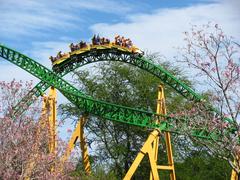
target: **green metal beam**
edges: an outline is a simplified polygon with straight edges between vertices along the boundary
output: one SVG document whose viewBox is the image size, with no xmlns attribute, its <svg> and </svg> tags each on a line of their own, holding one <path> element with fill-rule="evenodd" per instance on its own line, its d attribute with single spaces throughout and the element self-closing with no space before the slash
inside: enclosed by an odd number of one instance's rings
<svg viewBox="0 0 240 180">
<path fill-rule="evenodd" d="M 75 55 L 71 56 L 62 63 L 58 65 L 53 67 L 53 71 L 61 77 L 84 65 L 96 62 L 105 61 L 118 61 L 122 62 L 127 63 L 140 68 L 152 74 L 160 79 L 163 83 L 168 85 L 174 89 L 180 94 L 190 100 L 199 101 L 203 98 L 196 93 L 189 87 L 185 84 L 173 76 L 170 72 L 166 71 L 163 67 L 154 64 L 149 60 L 143 57 L 139 57 L 133 54 L 125 52 L 119 52 L 118 50 L 112 49 L 101 50 L 95 49 L 97 50 L 90 51 L 83 54 Z M 34 93 L 38 96 L 39 95 L 38 91 L 43 92 L 48 88 L 46 83 L 41 82 L 35 86 L 26 97 L 21 102 L 30 105 L 32 101 Z M 15 112 L 20 114 L 26 110 L 17 104 Z M 27 106 L 24 107 L 27 108 Z"/>
<path fill-rule="evenodd" d="M 175 77 L 169 72 L 159 65 L 157 65 L 153 64 L 150 60 L 145 58 L 146 57 L 141 57 L 137 56 L 134 54 L 126 52 L 119 52 L 119 50 L 115 49 L 96 49 L 90 51 L 83 54 L 72 55 L 62 63 L 53 67 L 53 71 L 58 73 L 65 74 L 66 74 L 84 65 L 96 62 L 105 61 L 118 61 L 122 62 L 127 63 L 140 68 L 146 71 L 159 78 L 163 83 L 168 85 L 178 92 L 180 94 L 189 100 L 199 101 L 203 98 L 198 94 L 194 92 L 194 90 Z"/>
<path fill-rule="evenodd" d="M 69 58 L 62 62 L 61 64 L 53 66 L 53 71 L 57 73 L 61 77 L 78 68 L 87 64 L 103 61 L 118 61 L 131 64 L 132 65 L 140 68 L 152 74 L 160 79 L 165 85 L 169 85 L 171 87 L 184 97 L 190 100 L 198 102 L 204 99 L 192 89 L 172 75 L 172 74 L 159 65 L 156 65 L 146 58 L 137 56 L 131 53 L 125 52 L 121 52 L 116 49 L 95 49 L 81 54 L 73 55 Z M 37 91 L 44 92 L 48 87 L 46 83 L 40 82 L 37 86 L 33 88 L 27 96 L 22 102 L 26 104 L 30 105 L 33 98 L 32 97 L 34 94 L 39 95 L 39 93 L 36 93 Z M 20 114 L 26 110 L 27 106 L 24 105 L 25 109 L 21 106 L 17 105 L 15 112 Z M 217 114 L 216 116 L 220 116 L 220 113 L 210 105 L 206 104 L 207 108 Z M 227 118 L 224 118 L 225 121 L 231 122 L 231 120 Z"/>
<path fill-rule="evenodd" d="M 158 115 L 154 113 L 149 112 L 132 108 L 109 103 L 102 101 L 96 100 L 80 91 L 70 84 L 64 80 L 55 73 L 45 67 L 32 59 L 16 51 L 6 47 L 0 44 L 0 56 L 30 73 L 41 80 L 46 84 L 45 88 L 48 86 L 53 86 L 61 92 L 73 103 L 78 107 L 88 113 L 110 120 L 138 126 L 142 127 L 151 128 L 158 128 L 163 131 L 180 132 L 181 127 L 177 126 L 180 124 L 185 123 L 186 127 L 190 123 L 190 119 L 178 119 L 172 118 L 168 116 Z M 200 129 L 192 130 L 192 135 L 202 138 L 213 139 L 220 139 L 221 132 L 210 131 Z M 155 123 L 155 120 L 160 118 L 163 119 L 160 124 L 160 125 Z M 42 90 L 35 92 L 31 92 L 40 94 Z M 180 121 L 183 123 L 178 123 Z"/>
</svg>

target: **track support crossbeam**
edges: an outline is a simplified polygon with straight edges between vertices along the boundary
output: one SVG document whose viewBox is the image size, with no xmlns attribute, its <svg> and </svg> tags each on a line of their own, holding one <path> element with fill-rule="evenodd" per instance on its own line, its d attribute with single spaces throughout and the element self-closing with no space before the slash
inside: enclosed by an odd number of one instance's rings
<svg viewBox="0 0 240 180">
<path fill-rule="evenodd" d="M 162 133 L 157 129 L 156 129 L 151 132 L 137 156 L 134 161 L 124 178 L 124 180 L 130 180 L 141 162 L 145 155 L 148 155 L 151 168 L 150 175 L 150 180 L 157 180 L 161 179 L 159 177 L 158 170 L 166 170 L 170 171 L 170 179 L 172 180 L 176 180 L 175 172 L 171 142 L 170 134 L 169 132 L 165 132 L 165 137 L 167 152 L 168 160 L 168 164 L 167 166 L 157 165 L 158 155 L 159 137 Z M 165 99 L 164 94 L 164 90 L 162 85 L 160 85 L 158 89 L 158 95 L 157 110 L 157 114 L 166 114 Z M 156 119 L 156 123 L 160 124 L 160 119 Z"/>
</svg>

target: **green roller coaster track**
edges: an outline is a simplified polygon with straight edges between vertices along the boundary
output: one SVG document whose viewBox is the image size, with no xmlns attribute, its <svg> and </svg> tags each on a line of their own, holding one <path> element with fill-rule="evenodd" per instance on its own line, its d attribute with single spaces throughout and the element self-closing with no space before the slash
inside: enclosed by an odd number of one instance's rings
<svg viewBox="0 0 240 180">
<path fill-rule="evenodd" d="M 133 54 L 125 52 L 120 52 L 115 49 L 107 49 L 105 50 L 100 50 L 90 51 L 86 53 L 72 56 L 68 59 L 58 66 L 53 67 L 53 71 L 61 77 L 78 68 L 84 65 L 96 62 L 105 61 L 118 61 L 131 64 L 140 68 L 147 71 L 157 77 L 163 82 L 173 88 L 179 93 L 189 100 L 199 101 L 203 98 L 197 94 L 189 87 L 177 79 L 170 73 L 164 69 L 160 66 L 154 64 L 145 58 L 143 57 L 135 57 Z M 27 104 L 31 104 L 33 95 L 38 96 L 42 93 L 49 87 L 42 81 L 34 87 L 26 98 L 21 101 Z M 15 106 L 20 108 L 15 110 L 16 112 L 20 111 L 20 113 L 25 110 L 20 107 L 22 106 Z"/>
<path fill-rule="evenodd" d="M 48 87 L 53 86 L 59 90 L 62 94 L 78 107 L 88 113 L 97 116 L 110 120 L 147 128 L 158 128 L 162 131 L 181 132 L 178 124 L 187 126 L 190 122 L 190 118 L 182 119 L 178 119 L 167 116 L 159 115 L 155 113 L 145 111 L 96 100 L 80 91 L 64 80 L 61 77 L 75 69 L 86 64 L 101 61 L 122 61 L 136 66 L 149 72 L 158 77 L 162 81 L 167 84 L 189 100 L 200 101 L 202 98 L 189 87 L 177 79 L 167 71 L 160 66 L 155 65 L 143 57 L 136 57 L 135 55 L 128 53 L 124 53 L 117 50 L 98 50 L 90 51 L 86 53 L 72 56 L 68 59 L 64 61 L 61 65 L 53 67 L 54 72 L 48 69 L 39 63 L 28 57 L 20 53 L 0 44 L 0 56 L 23 69 L 41 80 L 21 102 L 31 105 L 33 96 L 40 96 Z M 221 140 L 221 135 L 223 133 L 216 130 L 210 131 L 206 128 L 201 128 L 192 130 L 191 134 L 196 137 L 208 139 Z M 25 110 L 22 106 L 17 106 L 17 111 L 21 112 Z M 160 124 L 156 124 L 155 121 L 158 118 L 163 118 Z M 225 133 L 234 133 L 231 129 Z M 183 123 L 179 123 L 180 120 Z"/>
</svg>

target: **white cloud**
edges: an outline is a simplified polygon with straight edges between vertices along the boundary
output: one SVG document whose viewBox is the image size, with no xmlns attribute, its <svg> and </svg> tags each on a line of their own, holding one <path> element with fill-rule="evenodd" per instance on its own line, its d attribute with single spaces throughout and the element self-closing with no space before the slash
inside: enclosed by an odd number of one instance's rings
<svg viewBox="0 0 240 180">
<path fill-rule="evenodd" d="M 64 52 L 68 52 L 69 50 L 68 46 L 69 42 L 66 40 L 61 40 L 59 41 L 55 41 L 37 42 L 33 42 L 32 45 L 31 49 L 23 51 L 22 53 L 33 59 L 37 61 L 49 69 L 51 69 L 51 61 L 49 60 L 49 56 L 54 56 L 56 55 L 58 51 L 62 50 Z M 34 83 L 37 83 L 39 80 L 35 77 L 27 72 L 16 66 L 10 63 L 6 63 L 2 61 L 6 61 L 4 59 L 0 59 L 0 70 L 1 68 L 0 75 L 0 81 L 10 81 L 14 78 L 17 80 L 22 80 L 27 81 L 34 80 Z"/>
<path fill-rule="evenodd" d="M 197 5 L 180 8 L 168 8 L 156 10 L 151 14 L 135 14 L 127 16 L 128 22 L 124 23 L 110 24 L 94 24 L 91 28 L 94 33 L 99 33 L 107 37 L 111 36 L 112 37 L 116 34 L 120 34 L 131 38 L 136 45 L 143 49 L 147 49 L 151 51 L 158 51 L 166 56 L 170 59 L 178 52 L 174 48 L 182 45 L 183 39 L 182 32 L 190 28 L 190 23 L 195 24 L 204 24 L 210 21 L 213 21 L 219 23 L 227 33 L 236 37 L 240 34 L 240 13 L 238 9 L 240 2 L 232 0 L 230 1 L 220 1 L 210 4 Z M 55 2 L 46 1 L 46 4 L 35 1 L 26 0 L 20 1 L 9 0 L 2 3 L 0 8 L 3 18 L 0 19 L 0 23 L 4 22 L 11 26 L 0 26 L 0 32 L 3 32 L 5 27 L 9 34 L 11 34 L 11 29 L 16 33 L 25 33 L 29 31 L 35 31 L 39 24 L 45 28 L 49 28 L 58 27 L 58 25 L 67 26 L 71 25 L 55 19 L 55 15 L 64 14 L 60 17 L 65 21 L 72 18 L 72 14 L 67 11 L 74 9 L 73 6 L 78 8 L 93 9 L 101 11 L 114 11 L 117 7 L 121 11 L 126 12 L 130 10 L 126 8 L 121 9 L 118 3 L 114 3 L 113 1 L 102 0 L 98 7 L 95 0 L 90 1 L 86 3 L 82 1 L 76 1 L 66 2 L 60 5 Z M 51 69 L 51 63 L 48 58 L 51 55 L 55 55 L 60 50 L 64 52 L 69 52 L 68 44 L 74 40 L 67 38 L 60 38 L 59 41 L 53 41 L 33 42 L 31 48 L 23 52 L 23 53 L 35 59 L 45 66 Z M 8 65 L 1 65 L 1 73 L 0 80 L 11 80 L 14 78 L 25 80 L 33 79 L 37 82 L 37 79 L 15 66 L 6 64 Z M 14 75 L 9 75 L 9 72 L 14 72 Z M 67 13 L 61 13 L 66 11 Z M 23 24 L 22 26 L 17 24 Z"/>
<path fill-rule="evenodd" d="M 18 1 L 11 0 L 2 2 L 0 8 L 1 16 L 0 23 L 4 26 L 1 26 L 0 31 L 1 35 L 6 36 L 13 36 L 18 37 L 24 35 L 32 36 L 40 33 L 40 30 L 54 30 L 64 28 L 71 28 L 75 27 L 74 22 L 73 24 L 71 20 L 75 17 L 68 13 L 64 13 L 59 9 L 55 9 L 55 7 L 45 1 L 39 2 L 41 1 L 34 1 L 26 0 Z"/>
<path fill-rule="evenodd" d="M 8 63 L 10 64 L 7 64 L 1 65 L 0 77 L 0 81 L 5 81 L 9 82 L 13 80 L 14 79 L 18 81 L 22 80 L 23 81 L 28 81 L 33 80 L 33 82 L 34 84 L 38 82 L 39 80 L 32 75 L 31 75 L 27 72 L 16 66 L 13 66 L 15 65 Z M 1 62 L 2 60 L 2 59 L 0 60 Z"/>
<path fill-rule="evenodd" d="M 62 52 L 68 52 L 69 50 L 68 46 L 70 41 L 65 38 L 60 38 L 63 40 L 57 41 L 36 42 L 32 42 L 32 46 L 31 50 L 29 50 L 22 52 L 24 54 L 33 59 L 37 61 L 49 69 L 52 67 L 51 62 L 49 59 L 49 55 L 55 56 L 59 50 L 62 50 Z M 23 81 L 29 81 L 33 80 L 33 84 L 37 84 L 40 80 L 34 76 L 20 68 L 10 63 L 4 63 L 2 62 L 1 65 L 0 70 L 1 68 L 0 75 L 0 81 L 11 81 L 14 79 L 18 81 L 22 80 Z M 68 102 L 68 100 L 60 93 L 58 93 L 59 99 L 58 97 L 58 102 L 59 104 Z M 0 62 L 4 60 L 5 59 L 0 59 Z M 69 76 L 68 78 L 67 76 L 68 80 L 70 80 Z"/>
<path fill-rule="evenodd" d="M 78 7 L 83 8 L 91 10 L 93 10 L 110 13 L 116 14 L 129 12 L 132 8 L 130 4 L 126 2 L 115 1 L 105 0 L 93 0 L 89 1 L 77 1 L 72 4 L 76 7 Z"/>
<path fill-rule="evenodd" d="M 43 65 L 51 69 L 51 62 L 49 59 L 50 56 L 56 56 L 59 51 L 65 52 L 69 52 L 69 45 L 71 42 L 71 40 L 67 40 L 63 39 L 65 40 L 53 41 L 35 42 L 32 43 L 32 47 L 31 50 L 26 51 L 27 54 L 34 59 L 35 59 Z"/>
<path fill-rule="evenodd" d="M 138 14 L 126 15 L 128 22 L 124 23 L 110 24 L 95 24 L 90 29 L 95 33 L 99 33 L 107 37 L 112 37 L 116 34 L 123 35 L 132 39 L 135 44 L 141 48 L 159 52 L 164 55 L 170 60 L 178 52 L 174 47 L 182 46 L 183 40 L 182 32 L 188 30 L 191 24 L 205 24 L 210 21 L 216 22 L 223 27 L 224 31 L 228 34 L 238 38 L 240 31 L 240 12 L 238 9 L 240 2 L 233 0 L 228 1 L 219 1 L 209 4 L 202 4 L 179 8 L 166 8 L 157 10 L 150 14 Z M 2 3 L 0 7 L 1 14 L 0 23 L 6 25 L 0 27 L 0 33 L 16 34 L 30 32 L 35 32 L 39 29 L 44 28 L 57 28 L 60 26 L 65 27 L 74 25 L 67 21 L 73 18 L 74 13 L 77 8 L 89 9 L 107 12 L 111 12 L 118 8 L 119 11 L 128 12 L 130 9 L 121 6 L 116 2 L 106 0 L 96 3 L 96 0 L 86 2 L 74 0 L 70 2 L 67 1 L 59 4 L 54 1 L 32 1 L 28 0 L 18 1 L 10 0 Z M 33 42 L 31 48 L 23 53 L 37 60 L 46 67 L 51 68 L 51 63 L 48 58 L 51 55 L 55 55 L 60 50 L 64 52 L 69 52 L 68 45 L 74 40 L 67 38 L 60 38 L 59 41 L 53 41 Z M 24 80 L 37 79 L 15 66 L 6 64 L 8 65 L 1 65 L 1 73 L 0 80 L 11 80 L 15 78 Z M 13 76 L 8 72 L 14 72 Z"/>
<path fill-rule="evenodd" d="M 131 15 L 127 17 L 128 22 L 124 23 L 109 24 L 103 23 L 93 25 L 91 29 L 94 33 L 98 33 L 104 36 L 113 38 L 117 34 L 131 38 L 135 45 L 136 45 L 143 50 L 148 50 L 151 52 L 159 52 L 166 57 L 166 61 L 171 61 L 173 65 L 181 66 L 184 71 L 184 74 L 189 77 L 189 79 L 196 83 L 196 71 L 188 67 L 181 63 L 176 62 L 174 58 L 172 58 L 178 54 L 177 48 L 183 46 L 183 32 L 191 29 L 191 25 L 201 25 L 206 24 L 209 22 L 218 23 L 223 29 L 225 33 L 236 38 L 237 41 L 240 42 L 239 33 L 240 35 L 240 13 L 239 9 L 240 5 L 240 1 L 234 0 L 217 1 L 213 3 L 193 5 L 191 6 L 179 8 L 167 8 L 159 9 L 150 14 L 141 14 Z M 196 89 L 203 90 L 203 86 L 196 84 Z M 198 78 L 198 79 L 199 83 L 204 81 Z"/>
<path fill-rule="evenodd" d="M 182 38 L 182 32 L 190 28 L 190 23 L 195 24 L 204 24 L 210 21 L 218 22 L 227 33 L 238 38 L 240 31 L 239 1 L 232 1 L 217 1 L 212 4 L 196 5 L 182 8 L 160 9 L 150 14 L 136 14 L 127 16 L 128 23 L 106 24 L 94 24 L 91 28 L 94 33 L 99 33 L 107 37 L 112 37 L 116 34 L 124 35 L 131 38 L 136 45 L 143 49 L 148 49 L 152 51 L 158 51 L 170 58 L 177 52 L 173 47 L 181 46 L 183 41 Z M 76 0 L 68 1 L 49 1 L 45 0 L 41 1 L 23 0 L 21 1 L 9 0 L 1 2 L 0 9 L 1 14 L 0 23 L 0 33 L 2 37 L 6 36 L 15 37 L 32 34 L 36 35 L 42 32 L 42 30 L 52 30 L 72 28 L 80 28 L 75 25 L 75 21 L 82 22 L 81 17 L 76 16 L 77 12 L 83 10 L 91 10 L 124 15 L 132 9 L 126 4 L 116 1 L 102 0 L 80 1 Z M 64 52 L 69 51 L 68 46 L 72 39 L 64 38 L 57 41 L 53 41 L 33 42 L 31 48 L 23 53 L 36 60 L 45 66 L 51 69 L 51 63 L 48 58 L 50 55 L 54 55 L 60 50 Z M 0 80 L 10 81 L 14 78 L 18 80 L 34 80 L 35 85 L 39 80 L 23 70 L 9 63 L 0 65 Z M 60 94 L 57 103 L 62 103 L 68 101 Z M 61 130 L 68 127 L 72 124 L 68 122 Z M 63 138 L 67 133 L 62 133 Z"/>
<path fill-rule="evenodd" d="M 240 5 L 239 1 L 230 0 L 232 1 L 219 1 L 214 3 L 208 4 L 202 4 L 179 8 L 168 8 L 160 9 L 151 14 L 142 14 L 132 15 L 128 16 L 128 22 L 124 23 L 110 24 L 101 23 L 103 24 L 96 24 L 91 27 L 91 30 L 95 33 L 99 33 L 102 35 L 113 38 L 114 35 L 117 34 L 123 35 L 131 38 L 136 45 L 143 49 L 147 49 L 151 51 L 155 51 L 159 52 L 163 54 L 169 58 L 174 56 L 176 53 L 175 47 L 181 46 L 183 41 L 183 35 L 182 33 L 190 28 L 190 24 L 200 25 L 208 23 L 210 21 L 218 23 L 224 30 L 228 34 L 238 38 L 240 33 L 240 13 L 239 9 Z"/>
<path fill-rule="evenodd" d="M 9 0 L 1 2 L 0 9 L 1 14 L 0 23 L 1 24 L 0 31 L 1 36 L 5 36 L 18 38 L 21 36 L 27 36 L 29 37 L 39 35 L 43 36 L 49 33 L 49 31 L 58 31 L 62 29 L 66 30 L 70 29 L 78 29 L 82 27 L 78 25 L 87 19 L 86 17 L 79 16 L 83 10 L 93 10 L 103 12 L 116 14 L 128 12 L 131 8 L 124 3 L 120 3 L 116 1 L 104 0 L 94 0 L 86 1 L 80 0 L 62 1 L 54 0 L 50 1 L 46 0 L 39 1 L 25 0 L 18 1 L 14 0 Z"/>
</svg>

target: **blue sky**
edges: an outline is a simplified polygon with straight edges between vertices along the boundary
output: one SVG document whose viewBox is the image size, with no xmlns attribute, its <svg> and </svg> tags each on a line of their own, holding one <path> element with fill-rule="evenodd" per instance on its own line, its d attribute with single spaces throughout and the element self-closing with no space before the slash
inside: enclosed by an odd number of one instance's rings
<svg viewBox="0 0 240 180">
<path fill-rule="evenodd" d="M 182 46 L 183 40 L 183 32 L 190 29 L 191 24 L 199 25 L 208 23 L 210 21 L 219 24 L 227 34 L 234 36 L 239 43 L 240 25 L 240 4 L 239 0 L 146 0 L 139 1 L 133 0 L 90 0 L 86 1 L 82 0 L 23 0 L 19 1 L 15 0 L 0 0 L 0 11 L 1 15 L 0 22 L 0 42 L 33 58 L 49 68 L 51 68 L 51 64 L 48 58 L 51 55 L 55 55 L 59 50 L 68 51 L 68 45 L 72 42 L 76 43 L 82 40 L 89 41 L 93 34 L 97 33 L 112 38 L 117 34 L 123 35 L 132 39 L 134 43 L 142 49 L 154 52 L 159 52 L 164 55 L 171 61 L 173 56 L 177 53 L 176 47 Z M 15 78 L 18 80 L 28 80 L 33 79 L 36 84 L 37 79 L 15 66 L 7 62 L 0 59 L 0 81 L 9 81 Z M 60 102 L 66 101 L 60 95 Z"/>
<path fill-rule="evenodd" d="M 0 43 L 4 44 L 30 56 L 51 69 L 51 64 L 48 58 L 51 55 L 55 55 L 59 50 L 68 51 L 68 44 L 71 42 L 78 42 L 81 40 L 89 41 L 92 35 L 96 33 L 112 38 L 115 34 L 120 34 L 131 38 L 135 44 L 144 50 L 157 51 L 171 59 L 176 52 L 176 47 L 181 46 L 183 37 L 182 32 L 190 29 L 190 24 L 205 24 L 210 21 L 220 24 L 227 33 L 238 38 L 240 31 L 240 14 L 238 8 L 240 4 L 238 0 L 174 0 L 144 0 L 137 2 L 134 0 L 123 0 L 119 1 L 107 0 L 91 0 L 87 1 L 79 0 L 50 0 L 41 0 L 37 1 L 27 0 L 18 1 L 14 0 L 10 0 L 1 2 L 0 11 L 1 15 L 0 22 Z M 3 61 L 0 61 L 0 67 L 2 72 L 0 75 L 0 80 L 11 80 L 14 76 L 7 76 L 8 68 L 15 69 L 17 79 L 27 80 L 30 76 L 35 82 L 34 78 L 23 72 L 19 69 Z"/>
<path fill-rule="evenodd" d="M 25 0 L 17 2 L 16 0 L 11 0 L 1 3 L 0 10 L 2 17 L 0 21 L 2 25 L 0 30 L 1 34 L 0 37 L 2 43 L 12 46 L 20 50 L 25 51 L 29 46 L 33 46 L 34 42 L 55 41 L 64 40 L 70 40 L 89 39 L 92 34 L 91 26 L 100 23 L 104 23 L 113 24 L 130 22 L 128 18 L 132 15 L 146 14 L 154 14 L 157 10 L 167 8 L 182 8 L 200 4 L 208 4 L 213 1 L 200 0 L 192 1 L 188 0 L 184 1 L 154 0 L 150 2 L 146 0 L 137 3 L 133 0 L 127 1 L 93 0 L 87 1 L 80 1 L 76 0 L 68 1 L 56 1 L 58 0 L 48 1 L 44 0 L 38 1 Z"/>
</svg>

